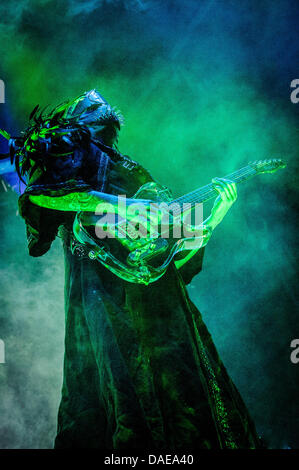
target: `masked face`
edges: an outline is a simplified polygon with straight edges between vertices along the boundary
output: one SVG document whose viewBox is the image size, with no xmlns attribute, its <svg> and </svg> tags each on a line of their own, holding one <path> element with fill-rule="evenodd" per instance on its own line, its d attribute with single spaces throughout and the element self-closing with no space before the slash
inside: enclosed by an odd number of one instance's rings
<svg viewBox="0 0 299 470">
<path fill-rule="evenodd" d="M 119 131 L 122 123 L 122 118 L 118 112 L 114 110 L 104 98 L 100 94 L 97 90 L 92 90 L 85 93 L 79 97 L 69 111 L 70 116 L 77 115 L 80 122 L 88 127 L 91 133 L 93 139 L 102 141 L 106 146 L 112 146 L 117 143 Z"/>
<path fill-rule="evenodd" d="M 109 125 L 110 126 L 103 125 L 99 125 L 95 124 L 89 127 L 89 128 L 92 138 L 96 140 L 99 140 L 109 147 L 111 147 L 116 144 L 117 144 L 119 135 L 119 129 L 117 126 Z"/>
</svg>

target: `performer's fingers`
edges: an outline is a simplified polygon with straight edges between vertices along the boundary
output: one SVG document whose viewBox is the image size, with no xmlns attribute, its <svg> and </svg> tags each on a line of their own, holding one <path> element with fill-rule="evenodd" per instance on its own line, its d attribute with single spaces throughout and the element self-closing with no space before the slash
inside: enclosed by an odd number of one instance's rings
<svg viewBox="0 0 299 470">
<path fill-rule="evenodd" d="M 237 198 L 237 187 L 235 183 L 232 183 L 233 197 L 235 201 Z"/>
<path fill-rule="evenodd" d="M 220 178 L 215 178 L 215 183 L 222 188 L 222 189 L 225 193 L 227 200 L 230 200 L 231 198 L 230 190 L 229 189 L 227 184 L 225 180 Z"/>
<path fill-rule="evenodd" d="M 227 198 L 226 194 L 223 188 L 219 185 L 213 184 L 214 189 L 217 191 L 221 198 L 221 199 L 225 201 Z"/>
<path fill-rule="evenodd" d="M 237 191 L 235 183 L 233 181 L 226 179 L 223 180 L 225 184 L 227 189 L 228 189 L 230 196 L 230 200 L 235 201 L 236 197 L 236 191 Z"/>
<path fill-rule="evenodd" d="M 237 189 L 236 185 L 233 181 L 223 178 L 217 178 L 214 180 L 218 182 L 217 183 L 221 185 L 226 192 L 228 200 L 232 201 L 233 203 L 237 198 Z"/>
</svg>

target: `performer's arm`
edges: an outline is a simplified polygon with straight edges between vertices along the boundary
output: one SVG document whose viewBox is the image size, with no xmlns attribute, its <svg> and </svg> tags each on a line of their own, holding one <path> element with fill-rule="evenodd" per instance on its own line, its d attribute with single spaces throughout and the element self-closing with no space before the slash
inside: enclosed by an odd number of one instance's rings
<svg viewBox="0 0 299 470">
<path fill-rule="evenodd" d="M 147 200 L 126 198 L 106 193 L 95 191 L 90 191 L 86 192 L 74 192 L 61 196 L 48 196 L 43 194 L 39 195 L 31 195 L 29 198 L 31 202 L 39 206 L 59 211 L 69 211 L 76 212 L 80 211 L 95 212 L 101 203 L 101 211 L 110 210 L 112 204 L 116 214 L 119 209 L 125 211 L 121 215 L 126 216 L 126 208 L 131 204 L 138 202 L 140 202 L 148 206 L 151 201 Z M 120 198 L 122 199 L 122 203 L 118 204 Z"/>
<path fill-rule="evenodd" d="M 212 233 L 216 227 L 222 220 L 237 198 L 237 191 L 236 184 L 229 180 L 222 178 L 215 178 L 212 180 L 214 188 L 218 191 L 219 195 L 216 199 L 212 209 L 209 217 L 203 222 L 203 226 L 207 228 L 207 234 L 204 239 L 203 243 L 200 248 L 204 247 L 208 242 L 210 238 Z M 175 266 L 179 269 L 187 262 L 198 252 L 199 248 L 190 251 L 183 259 L 175 261 Z"/>
<path fill-rule="evenodd" d="M 101 204 L 101 211 L 108 210 L 112 203 L 116 212 L 119 208 L 124 210 L 123 216 L 126 217 L 126 208 L 131 204 L 138 202 L 142 202 L 148 206 L 153 201 L 147 200 L 141 200 L 126 198 L 124 204 L 118 204 L 118 197 L 111 194 L 93 191 L 87 192 L 75 192 L 67 194 L 63 196 L 56 197 L 43 195 L 34 196 L 30 196 L 31 202 L 37 205 L 51 209 L 62 211 L 85 211 L 96 212 L 98 205 Z M 204 247 L 208 242 L 213 231 L 222 220 L 230 208 L 237 198 L 237 192 L 235 183 L 222 178 L 215 178 L 213 181 L 215 189 L 218 191 L 219 195 L 216 199 L 210 215 L 203 223 L 207 230 L 207 234 L 200 248 Z M 198 252 L 199 248 L 189 251 L 189 253 L 183 259 L 175 261 L 175 265 L 179 269 L 187 262 Z M 153 205 L 150 211 L 153 211 Z M 156 216 L 152 213 L 153 218 Z"/>
</svg>

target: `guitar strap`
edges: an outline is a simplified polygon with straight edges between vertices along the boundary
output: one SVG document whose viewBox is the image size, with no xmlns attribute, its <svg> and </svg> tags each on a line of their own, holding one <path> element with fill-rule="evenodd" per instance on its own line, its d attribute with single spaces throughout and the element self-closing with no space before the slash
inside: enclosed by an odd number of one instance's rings
<svg viewBox="0 0 299 470">
<path fill-rule="evenodd" d="M 120 152 L 112 148 L 107 146 L 98 140 L 92 139 L 92 143 L 96 145 L 102 152 L 116 164 L 121 166 L 128 175 L 130 177 L 137 178 L 140 186 L 145 183 L 154 181 L 149 172 L 137 162 L 131 159 L 129 156 L 121 154 Z M 89 258 L 88 254 L 90 250 L 90 247 L 87 247 L 81 244 L 77 241 L 72 233 L 66 234 L 66 230 L 61 229 L 59 234 L 63 234 L 62 238 L 66 239 L 69 246 L 70 246 L 71 252 L 75 255 L 80 259 Z M 107 172 L 101 172 L 101 178 L 106 180 L 104 181 L 106 182 L 102 181 L 104 187 L 109 177 L 109 164 L 107 167 Z"/>
<path fill-rule="evenodd" d="M 141 176 L 143 177 L 144 181 L 148 182 L 149 181 L 153 181 L 153 179 L 149 172 L 137 162 L 133 160 L 127 155 L 122 154 L 118 151 L 112 148 L 107 146 L 100 141 L 96 140 L 93 140 L 93 143 L 96 145 L 114 161 L 114 162 L 119 164 L 129 173 L 137 172 Z"/>
</svg>

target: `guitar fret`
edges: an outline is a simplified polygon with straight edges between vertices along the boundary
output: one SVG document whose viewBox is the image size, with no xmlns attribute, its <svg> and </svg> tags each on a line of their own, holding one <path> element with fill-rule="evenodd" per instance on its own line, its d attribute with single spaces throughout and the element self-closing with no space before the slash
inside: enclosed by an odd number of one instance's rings
<svg viewBox="0 0 299 470">
<path fill-rule="evenodd" d="M 181 206 L 185 203 L 196 203 L 194 202 L 201 203 L 207 201 L 212 198 L 216 197 L 218 194 L 217 190 L 214 188 L 212 183 L 204 186 L 198 189 L 176 199 L 172 200 L 172 203 L 177 203 Z M 249 165 L 235 172 L 224 177 L 237 183 L 243 182 L 248 179 L 257 173 L 255 169 Z"/>
</svg>

